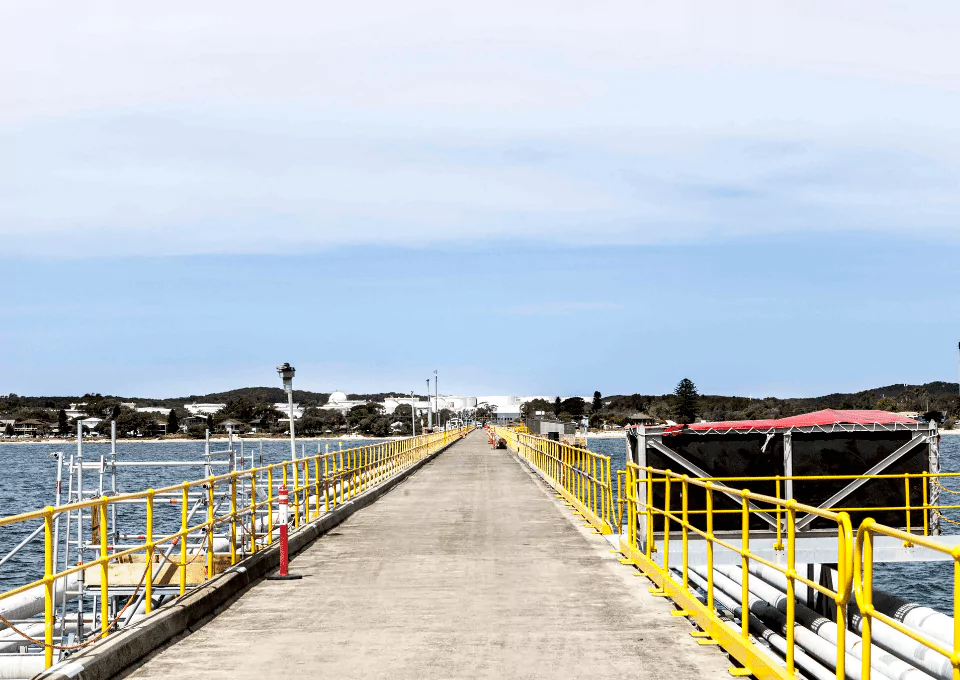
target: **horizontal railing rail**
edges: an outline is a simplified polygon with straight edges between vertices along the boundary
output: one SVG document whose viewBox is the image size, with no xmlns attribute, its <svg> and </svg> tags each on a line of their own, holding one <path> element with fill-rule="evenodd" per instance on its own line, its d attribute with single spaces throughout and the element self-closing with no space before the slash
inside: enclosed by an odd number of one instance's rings
<svg viewBox="0 0 960 680">
<path fill-rule="evenodd" d="M 0 594 L 0 607 L 6 599 L 33 589 L 43 589 L 43 639 L 22 632 L 17 623 L 0 616 L 0 621 L 24 638 L 24 646 L 43 647 L 46 667 L 52 665 L 54 652 L 79 649 L 109 635 L 142 591 L 145 613 L 151 614 L 157 572 L 172 564 L 177 573 L 176 588 L 180 596 L 187 591 L 189 566 L 201 564 L 206 579 L 273 543 L 279 516 L 279 486 L 288 486 L 290 502 L 290 521 L 295 530 L 373 487 L 393 477 L 452 442 L 473 428 L 460 428 L 244 469 L 164 487 L 89 499 L 0 518 L 0 529 L 31 522 L 42 521 L 43 544 L 43 576 Z M 68 645 L 55 643 L 56 584 L 66 589 L 69 577 L 81 574 L 89 580 L 99 580 L 100 614 L 88 641 Z M 70 512 L 87 512 L 94 529 L 84 551 L 96 545 L 97 558 L 58 571 L 54 562 L 54 518 Z M 123 504 L 144 504 L 144 534 L 124 534 L 124 545 L 112 545 L 106 529 L 109 508 Z M 133 593 L 117 613 L 110 610 L 111 565 L 143 564 L 143 571 Z M 179 530 L 156 533 L 155 510 L 159 498 L 163 504 L 178 503 L 181 509 Z M 198 504 L 204 507 L 207 515 L 201 520 L 190 521 Z M 238 490 L 242 490 L 250 503 L 238 506 Z M 169 557 L 179 547 L 178 560 Z"/>
<path fill-rule="evenodd" d="M 603 534 L 613 534 L 614 517 L 617 513 L 613 500 L 613 485 L 611 478 L 610 457 L 592 451 L 587 448 L 528 434 L 524 434 L 510 428 L 494 427 L 496 436 L 505 439 L 509 447 L 541 473 L 548 483 L 598 531 Z"/>
<path fill-rule="evenodd" d="M 933 677 L 960 679 L 960 627 L 956 623 L 960 608 L 960 546 L 945 546 L 930 538 L 879 524 L 868 518 L 859 527 L 856 537 L 853 560 L 855 598 L 860 616 L 859 622 L 863 651 L 861 659 L 863 677 L 869 677 L 869 671 L 874 658 L 874 646 L 878 643 L 900 655 L 914 660 L 921 670 Z M 944 626 L 919 629 L 900 620 L 890 612 L 882 612 L 874 605 L 874 541 L 877 536 L 885 536 L 941 553 L 953 562 L 952 586 L 953 602 L 953 619 Z"/>
<path fill-rule="evenodd" d="M 940 534 L 940 522 L 956 525 L 960 523 L 945 515 L 945 511 L 960 510 L 960 491 L 943 484 L 960 482 L 960 473 L 952 472 L 935 473 L 921 472 L 862 475 L 793 475 L 710 477 L 701 476 L 689 477 L 703 483 L 708 482 L 722 483 L 733 492 L 716 499 L 729 507 L 715 507 L 712 511 L 715 516 L 740 514 L 738 499 L 734 497 L 741 488 L 769 487 L 772 497 L 783 498 L 790 482 L 795 495 L 808 496 L 807 490 L 831 482 L 834 486 L 859 480 L 872 480 L 892 482 L 878 497 L 886 502 L 867 505 L 846 500 L 834 505 L 819 505 L 818 509 L 836 513 L 847 512 L 854 524 L 873 513 L 883 513 L 884 526 L 894 525 L 914 535 L 930 536 Z M 776 531 L 779 545 L 784 528 L 783 509 L 778 507 L 769 511 L 751 507 L 749 513 L 756 515 L 776 516 L 777 523 L 770 522 L 769 530 Z M 706 514 L 702 496 L 690 503 L 689 515 L 694 517 Z M 649 480 L 658 496 L 662 496 L 664 479 L 659 477 Z M 618 486 L 617 500 L 618 516 L 626 502 Z M 619 486 L 626 471 L 617 471 Z M 802 521 L 797 530 L 811 527 Z M 820 496 L 828 495 L 821 490 Z M 892 502 L 898 497 L 901 502 Z"/>
<path fill-rule="evenodd" d="M 717 642 L 747 669 L 746 673 L 762 678 L 794 678 L 797 671 L 798 653 L 803 664 L 809 660 L 796 646 L 796 590 L 798 586 L 812 590 L 831 600 L 836 608 L 836 653 L 833 662 L 838 680 L 845 679 L 847 609 L 852 596 L 851 556 L 854 549 L 849 515 L 724 485 L 720 480 L 702 480 L 672 472 L 628 463 L 625 473 L 626 532 L 621 541 L 621 553 L 644 572 L 658 586 L 650 592 L 670 597 L 680 605 L 682 614 L 691 617 L 704 631 L 704 642 Z M 836 562 L 839 570 L 835 587 L 825 586 L 798 573 L 796 561 L 797 517 L 800 513 L 812 514 L 834 525 L 837 537 Z M 760 565 L 782 579 L 785 593 L 782 631 L 771 631 L 782 643 L 783 665 L 753 644 L 752 635 L 761 637 L 764 626 L 753 614 L 757 598 L 751 592 L 751 576 Z M 786 545 L 785 564 L 770 560 L 751 550 L 751 512 L 780 512 L 786 519 Z M 722 494 L 734 494 L 739 498 L 741 522 L 738 544 L 714 532 L 715 499 Z M 692 488 L 702 489 L 706 496 L 705 527 L 692 522 L 688 502 Z M 722 573 L 715 568 L 716 550 L 730 551 L 740 556 L 740 569 Z M 705 564 L 691 564 L 689 547 L 693 536 L 706 541 Z M 681 565 L 670 564 L 670 545 L 676 531 L 681 542 Z M 657 517 L 661 523 L 662 550 L 656 551 L 653 527 Z M 740 622 L 730 622 L 720 615 L 718 609 L 733 609 Z M 653 485 L 663 483 L 662 506 L 654 503 Z M 703 592 L 703 602 L 694 594 L 697 589 Z"/>
</svg>

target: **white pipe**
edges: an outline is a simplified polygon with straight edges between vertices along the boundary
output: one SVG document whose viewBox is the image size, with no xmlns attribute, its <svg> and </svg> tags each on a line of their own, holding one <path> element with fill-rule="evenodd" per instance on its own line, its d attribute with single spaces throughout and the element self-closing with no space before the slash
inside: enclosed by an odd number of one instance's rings
<svg viewBox="0 0 960 680">
<path fill-rule="evenodd" d="M 835 669 L 838 652 L 837 646 L 822 638 L 795 622 L 794 627 L 794 642 L 829 669 Z M 785 634 L 786 630 L 786 621 L 783 613 L 750 591 L 748 608 L 762 619 L 772 620 Z M 732 597 L 741 597 L 742 583 L 715 568 L 714 575 L 714 587 L 723 590 Z M 847 673 L 853 680 L 861 680 L 862 676 L 859 665 L 851 658 L 846 659 Z M 876 672 L 872 675 L 877 680 L 893 680 L 881 672 Z M 705 577 L 705 570 L 692 568 Z"/>
<path fill-rule="evenodd" d="M 897 657 L 880 649 L 875 649 L 871 657 L 871 668 L 895 680 L 932 680 L 931 676 Z M 836 647 L 839 638 L 837 624 L 818 614 L 798 601 L 795 605 L 795 617 L 797 622 Z M 758 574 L 754 574 L 759 578 L 750 579 L 749 584 L 750 591 L 785 614 L 787 598 L 785 593 L 766 581 Z M 848 675 L 854 677 L 853 668 L 862 669 L 862 639 L 852 631 L 847 631 L 845 638 L 845 647 L 848 654 L 847 663 Z M 717 568 L 737 583 L 742 583 L 742 570 L 734 565 Z M 754 570 L 751 565 L 750 571 L 753 575 Z M 775 573 L 782 575 L 775 570 L 769 570 Z"/>
<path fill-rule="evenodd" d="M 795 665 L 816 680 L 835 680 L 835 674 L 800 649 L 795 649 L 794 657 Z M 787 643 L 785 639 L 762 623 L 758 617 L 750 615 L 750 623 L 756 635 L 766 641 L 770 648 L 774 649 L 784 657 L 787 653 Z M 721 590 L 715 587 L 714 592 L 714 600 L 736 616 L 741 616 L 741 608 L 734 598 L 729 597 Z M 708 585 L 706 579 L 695 572 L 688 573 L 689 579 L 703 590 L 707 590 Z M 777 657 L 768 649 L 761 648 L 780 664 L 784 663 L 782 659 Z M 732 622 L 727 623 L 739 634 L 739 627 Z"/>
<path fill-rule="evenodd" d="M 949 646 L 953 644 L 954 626 L 954 618 L 928 607 L 909 602 L 905 599 L 897 595 L 883 592 L 874 592 L 873 603 L 877 610 L 917 630 L 923 631 L 931 637 Z"/>
<path fill-rule="evenodd" d="M 12 655 L 0 657 L 0 679 L 9 680 L 34 677 L 43 671 L 45 667 L 45 660 L 43 654 L 36 654 L 32 655 Z"/>
<path fill-rule="evenodd" d="M 22 646 L 29 646 L 31 643 L 16 632 L 9 629 L 5 629 L 0 634 L 0 653 L 14 653 Z M 42 621 L 16 625 L 19 630 L 36 639 L 42 639 L 45 631 L 45 625 Z M 64 627 L 66 632 L 76 632 L 77 628 L 76 621 L 66 621 Z"/>
<path fill-rule="evenodd" d="M 878 621 L 874 625 L 874 640 L 877 644 L 873 649 L 870 659 L 872 668 L 880 666 L 885 673 L 898 680 L 922 680 L 932 676 L 920 669 L 930 670 L 902 657 L 893 650 L 889 650 L 877 637 L 877 625 L 884 625 L 884 639 L 894 637 L 891 633 L 902 638 L 907 646 L 917 644 L 904 635 Z M 820 616 L 802 604 L 797 603 L 797 617 L 813 618 L 813 621 L 802 621 L 818 635 L 836 644 L 837 638 L 837 624 Z M 778 571 L 763 565 L 750 564 L 750 573 L 758 577 L 772 588 L 776 588 L 781 598 L 775 603 L 778 609 L 786 612 L 786 595 L 779 589 L 786 589 L 787 578 Z M 859 659 L 863 658 L 863 641 L 857 631 L 847 631 L 846 646 L 848 652 Z"/>
<path fill-rule="evenodd" d="M 9 620 L 19 620 L 28 619 L 43 612 L 45 599 L 45 589 L 44 585 L 39 585 L 0 601 L 0 615 Z M 75 573 L 54 581 L 54 601 L 66 593 L 71 599 L 79 594 L 76 589 L 79 576 Z M 5 629 L 7 625 L 0 623 L 0 630 Z"/>
</svg>

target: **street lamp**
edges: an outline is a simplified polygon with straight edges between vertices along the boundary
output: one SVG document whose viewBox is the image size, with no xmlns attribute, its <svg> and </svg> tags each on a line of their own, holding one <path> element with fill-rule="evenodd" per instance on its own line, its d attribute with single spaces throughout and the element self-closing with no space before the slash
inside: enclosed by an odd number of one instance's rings
<svg viewBox="0 0 960 680">
<path fill-rule="evenodd" d="M 426 381 L 426 399 L 428 406 L 428 427 L 432 432 L 433 422 L 433 409 L 432 404 L 430 399 L 429 388 L 430 381 L 429 377 Z"/>
<path fill-rule="evenodd" d="M 411 400 L 410 405 L 411 411 L 412 436 L 416 436 L 416 413 L 414 392 L 412 389 L 410 394 Z"/>
<path fill-rule="evenodd" d="M 294 420 L 293 391 L 293 378 L 295 374 L 295 369 L 289 363 L 285 363 L 277 367 L 278 373 L 282 378 L 284 390 L 287 392 L 288 400 L 289 419 L 292 460 L 296 460 L 296 450 Z"/>
<path fill-rule="evenodd" d="M 298 469 L 296 451 L 294 417 L 293 394 L 293 378 L 295 374 L 295 369 L 287 361 L 285 363 L 277 367 L 278 374 L 282 377 L 283 386 L 288 396 L 288 412 L 290 432 L 291 454 L 291 459 L 293 462 L 293 504 L 297 514 L 299 516 L 298 491 L 297 491 L 299 483 L 298 476 Z M 295 527 L 299 522 L 298 516 L 295 521 Z"/>
</svg>

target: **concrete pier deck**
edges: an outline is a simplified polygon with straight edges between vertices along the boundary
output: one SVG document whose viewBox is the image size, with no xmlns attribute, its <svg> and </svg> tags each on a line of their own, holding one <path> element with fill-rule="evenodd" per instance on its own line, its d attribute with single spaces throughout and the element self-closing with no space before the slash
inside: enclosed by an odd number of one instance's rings
<svg viewBox="0 0 960 680">
<path fill-rule="evenodd" d="M 292 677 L 372 678 L 423 680 L 435 678 L 610 678 L 726 678 L 730 662 L 717 647 L 697 645 L 688 622 L 670 616 L 671 604 L 646 592 L 651 583 L 632 568 L 620 564 L 608 542 L 585 527 L 511 451 L 493 450 L 479 431 L 460 442 L 375 503 L 363 509 L 297 556 L 290 567 L 303 581 L 261 581 L 203 626 L 150 656 L 124 676 L 136 679 L 192 677 L 241 679 Z"/>
</svg>

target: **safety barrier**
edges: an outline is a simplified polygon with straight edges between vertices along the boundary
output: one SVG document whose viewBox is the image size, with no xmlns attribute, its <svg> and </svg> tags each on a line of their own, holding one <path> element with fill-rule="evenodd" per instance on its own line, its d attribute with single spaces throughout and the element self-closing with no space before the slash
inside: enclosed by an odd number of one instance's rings
<svg viewBox="0 0 960 680">
<path fill-rule="evenodd" d="M 508 446 L 531 465 L 536 468 L 558 493 L 597 530 L 603 534 L 612 534 L 614 513 L 613 488 L 611 480 L 610 457 L 596 453 L 586 448 L 519 432 L 512 428 L 496 427 L 494 433 L 507 441 Z"/>
<path fill-rule="evenodd" d="M 960 509 L 960 504 L 939 503 L 940 492 L 958 496 L 960 492 L 943 485 L 942 481 L 956 480 L 960 473 L 907 473 L 862 475 L 799 475 L 716 477 L 695 477 L 701 482 L 713 482 L 739 488 L 765 488 L 770 490 L 773 497 L 782 498 L 788 486 L 796 490 L 802 487 L 809 489 L 815 484 L 827 489 L 841 486 L 858 481 L 883 481 L 890 482 L 883 496 L 890 499 L 898 491 L 903 500 L 902 504 L 860 505 L 845 503 L 817 507 L 836 513 L 845 512 L 851 515 L 851 520 L 855 525 L 857 518 L 866 519 L 870 514 L 884 513 L 887 525 L 894 524 L 904 528 L 909 533 L 927 536 L 938 534 L 937 526 L 941 521 L 956 525 L 960 524 L 944 515 L 944 511 Z M 618 474 L 617 506 L 625 503 L 621 488 L 626 471 L 621 469 Z M 781 541 L 782 521 L 782 509 L 773 509 L 777 516 L 778 545 Z M 740 509 L 714 508 L 714 515 L 738 514 Z M 691 514 L 702 514 L 704 510 L 690 510 Z M 821 496 L 829 495 L 828 491 L 821 491 Z"/>
<path fill-rule="evenodd" d="M 44 544 L 43 577 L 0 594 L 0 602 L 33 589 L 43 589 L 43 640 L 32 636 L 19 629 L 17 623 L 0 616 L 0 620 L 24 639 L 24 645 L 43 647 L 46 667 L 52 666 L 54 651 L 77 650 L 109 635 L 142 591 L 146 615 L 152 611 L 153 590 L 159 571 L 169 581 L 176 572 L 181 596 L 197 570 L 191 568 L 195 563 L 205 565 L 201 578 L 208 579 L 240 559 L 272 543 L 278 527 L 280 486 L 289 488 L 290 517 L 294 530 L 401 472 L 449 444 L 471 428 L 460 428 L 246 469 L 161 488 L 101 497 L 0 518 L 0 528 L 41 520 Z M 100 617 L 89 639 L 74 645 L 54 644 L 56 599 L 64 595 L 70 578 L 81 574 L 89 584 L 99 582 Z M 93 526 L 92 542 L 99 545 L 99 558 L 57 572 L 54 563 L 54 519 L 59 515 L 80 510 L 90 512 Z M 108 511 L 114 504 L 145 504 L 145 532 L 140 543 L 119 549 L 108 542 Z M 133 593 L 111 618 L 110 597 L 111 567 L 128 569 L 132 565 L 144 565 Z M 157 535 L 154 517 L 157 503 L 181 504 L 180 530 Z M 191 500 L 207 509 L 203 521 L 192 523 Z M 247 506 L 237 506 L 238 491 L 251 500 Z M 223 530 L 224 534 L 215 545 L 215 531 Z M 178 545 L 179 560 L 170 558 Z M 215 496 L 229 501 L 216 503 Z"/>
<path fill-rule="evenodd" d="M 643 468 L 629 462 L 625 471 L 626 533 L 619 548 L 627 561 L 639 567 L 657 586 L 650 592 L 670 597 L 682 608 L 678 614 L 691 617 L 703 631 L 702 644 L 719 644 L 745 668 L 732 670 L 733 674 L 785 679 L 795 677 L 799 653 L 807 664 L 808 658 L 796 648 L 794 637 L 797 631 L 795 592 L 798 585 L 811 589 L 832 600 L 836 606 L 836 653 L 833 662 L 838 680 L 845 678 L 846 621 L 848 604 L 852 595 L 851 557 L 853 550 L 852 530 L 848 515 L 727 486 L 719 482 L 692 478 L 666 470 Z M 796 567 L 796 526 L 798 513 L 810 513 L 836 525 L 838 578 L 836 588 L 828 588 L 798 573 Z M 752 616 L 751 574 L 756 571 L 757 564 L 780 575 L 785 582 L 783 637 L 777 641 L 777 631 L 763 630 L 763 624 Z M 786 565 L 778 564 L 750 551 L 750 518 L 756 512 L 777 512 L 786 518 Z M 714 533 L 715 512 L 714 501 L 720 494 L 737 497 L 740 504 L 740 545 Z M 706 499 L 704 528 L 692 521 L 688 502 L 691 488 L 703 489 Z M 740 572 L 720 573 L 715 570 L 715 552 L 718 548 L 739 554 Z M 786 667 L 753 644 L 750 633 L 765 637 L 774 646 L 781 643 Z M 706 559 L 703 565 L 690 564 L 689 549 L 692 535 L 706 541 Z M 670 565 L 670 543 L 674 531 L 679 531 L 682 545 L 682 564 Z M 716 604 L 722 599 L 734 614 L 739 616 L 739 625 L 732 625 L 718 614 Z M 653 488 L 656 483 L 664 484 L 663 507 L 655 507 Z M 659 519 L 663 545 L 662 551 L 654 551 L 654 529 Z M 704 603 L 691 591 L 691 582 L 704 592 Z M 642 535 L 644 542 L 642 550 L 637 542 Z"/>
<path fill-rule="evenodd" d="M 919 669 L 936 678 L 960 680 L 960 627 L 955 623 L 960 612 L 960 547 L 944 546 L 929 538 L 878 524 L 870 518 L 862 523 L 857 532 L 853 562 L 855 595 L 860 615 L 859 624 L 862 640 L 862 677 L 869 677 L 869 670 L 874 659 L 873 648 L 875 642 L 905 658 L 912 659 Z M 949 557 L 953 563 L 953 619 L 928 609 L 917 607 L 906 610 L 880 612 L 874 604 L 873 580 L 874 572 L 874 540 L 875 536 L 886 536 L 935 551 Z"/>
</svg>

